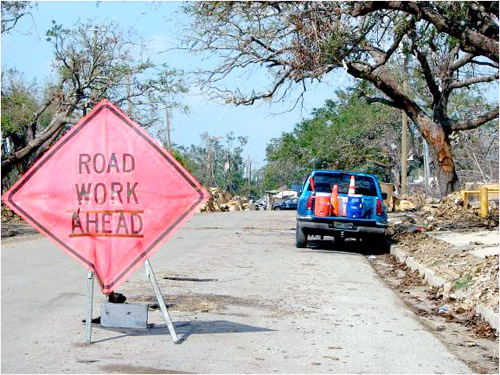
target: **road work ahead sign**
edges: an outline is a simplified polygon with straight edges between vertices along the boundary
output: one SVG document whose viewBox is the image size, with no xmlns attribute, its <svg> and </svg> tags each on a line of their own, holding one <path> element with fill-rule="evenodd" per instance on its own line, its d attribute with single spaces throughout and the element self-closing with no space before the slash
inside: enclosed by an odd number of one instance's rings
<svg viewBox="0 0 500 375">
<path fill-rule="evenodd" d="M 96 274 L 104 293 L 109 293 L 117 288 L 171 235 L 207 200 L 208 194 L 201 186 L 175 159 L 123 112 L 108 101 L 103 100 L 50 149 L 3 197 L 3 201 L 14 211 L 66 252 Z"/>
</svg>

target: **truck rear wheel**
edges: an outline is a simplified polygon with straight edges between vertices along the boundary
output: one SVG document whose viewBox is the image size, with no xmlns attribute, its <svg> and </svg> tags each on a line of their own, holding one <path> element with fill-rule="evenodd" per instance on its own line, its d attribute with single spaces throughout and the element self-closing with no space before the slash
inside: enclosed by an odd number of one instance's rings
<svg viewBox="0 0 500 375">
<path fill-rule="evenodd" d="M 334 241 L 334 246 L 338 247 L 342 247 L 345 243 L 345 239 L 340 233 L 336 233 L 333 235 Z"/>
<path fill-rule="evenodd" d="M 377 254 L 382 254 L 389 253 L 390 251 L 390 244 L 389 244 L 387 236 L 384 234 L 373 234 L 365 237 L 366 241 L 370 248 L 369 249 L 372 253 Z"/>
<path fill-rule="evenodd" d="M 307 245 L 307 235 L 298 223 L 297 222 L 296 231 L 296 247 L 299 248 L 305 248 Z"/>
</svg>

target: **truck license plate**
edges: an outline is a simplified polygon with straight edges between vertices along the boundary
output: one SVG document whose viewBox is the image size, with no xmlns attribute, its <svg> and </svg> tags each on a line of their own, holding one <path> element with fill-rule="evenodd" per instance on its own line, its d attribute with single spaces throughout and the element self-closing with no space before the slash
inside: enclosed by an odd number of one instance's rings
<svg viewBox="0 0 500 375">
<path fill-rule="evenodd" d="M 347 222 L 334 222 L 333 224 L 334 228 L 341 229 L 345 229 L 350 230 L 355 229 L 353 223 Z"/>
</svg>

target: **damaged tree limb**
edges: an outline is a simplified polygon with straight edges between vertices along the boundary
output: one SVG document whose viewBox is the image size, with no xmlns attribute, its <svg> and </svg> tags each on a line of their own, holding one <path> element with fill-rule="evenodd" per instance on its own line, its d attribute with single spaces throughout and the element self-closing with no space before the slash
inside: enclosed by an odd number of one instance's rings
<svg viewBox="0 0 500 375">
<path fill-rule="evenodd" d="M 498 79 L 498 5 L 482 2 L 415 2 L 382 1 L 378 2 L 322 2 L 238 3 L 195 3 L 185 9 L 193 16 L 193 40 L 202 40 L 201 47 L 193 49 L 197 52 L 211 53 L 221 59 L 207 83 L 214 83 L 231 75 L 235 66 L 231 61 L 238 59 L 238 68 L 247 69 L 265 67 L 270 77 L 269 89 L 245 94 L 236 89 L 214 90 L 216 94 L 227 94 L 234 104 L 234 92 L 238 94 L 238 103 L 253 104 L 256 100 L 274 98 L 280 87 L 287 89 L 297 82 L 305 92 L 310 81 L 323 79 L 333 70 L 343 68 L 353 77 L 369 82 L 385 96 L 365 95 L 367 101 L 382 103 L 405 111 L 428 143 L 437 162 L 441 194 L 448 194 L 459 186 L 451 149 L 450 136 L 453 131 L 476 127 L 498 117 L 498 111 L 490 111 L 486 114 L 467 111 L 450 115 L 449 103 L 455 93 L 474 85 L 484 85 Z M 407 95 L 402 92 L 398 71 L 402 58 L 410 53 L 417 57 L 411 67 L 413 83 L 422 82 L 424 90 L 417 91 L 417 85 L 413 85 Z M 253 47 L 248 47 L 248 39 Z"/>
</svg>

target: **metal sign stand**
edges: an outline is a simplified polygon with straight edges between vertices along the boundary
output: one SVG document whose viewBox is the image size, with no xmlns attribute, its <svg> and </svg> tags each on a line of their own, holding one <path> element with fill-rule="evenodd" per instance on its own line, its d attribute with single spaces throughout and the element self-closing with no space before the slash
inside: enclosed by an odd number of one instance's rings
<svg viewBox="0 0 500 375">
<path fill-rule="evenodd" d="M 94 289 L 94 274 L 92 271 L 88 271 L 87 282 L 87 296 L 86 315 L 85 338 L 86 343 L 91 344 L 92 326 L 93 301 Z"/>
<path fill-rule="evenodd" d="M 171 320 L 165 303 L 157 282 L 156 278 L 152 269 L 152 268 L 148 258 L 145 262 L 146 273 L 151 283 L 156 296 L 157 300 L 166 322 L 171 336 L 174 343 L 178 343 L 178 338 Z"/>
<path fill-rule="evenodd" d="M 149 260 L 145 260 L 145 266 L 147 277 L 151 283 L 164 318 L 167 324 L 168 329 L 174 343 L 178 343 L 178 338 L 171 320 L 165 303 Z M 92 271 L 88 271 L 87 282 L 87 298 L 86 315 L 85 338 L 86 343 L 90 344 L 92 342 L 91 338 L 92 332 L 92 318 L 93 306 L 94 284 L 94 274 Z"/>
</svg>

